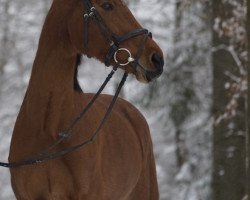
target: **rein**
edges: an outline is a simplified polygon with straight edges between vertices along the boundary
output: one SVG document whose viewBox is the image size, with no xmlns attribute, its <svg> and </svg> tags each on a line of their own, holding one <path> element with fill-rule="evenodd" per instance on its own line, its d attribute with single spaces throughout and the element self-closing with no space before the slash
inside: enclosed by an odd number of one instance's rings
<svg viewBox="0 0 250 200">
<path fill-rule="evenodd" d="M 136 29 L 125 34 L 121 36 L 118 36 L 112 33 L 101 16 L 96 9 L 92 4 L 90 0 L 83 0 L 84 6 L 85 7 L 84 22 L 85 29 L 84 36 L 84 47 L 88 50 L 88 44 L 89 36 L 88 27 L 91 19 L 96 23 L 100 30 L 100 32 L 108 43 L 110 47 L 108 52 L 105 58 L 105 65 L 110 66 L 113 58 L 115 65 L 113 69 L 107 77 L 97 92 L 79 114 L 63 132 L 59 133 L 59 137 L 54 143 L 49 146 L 42 152 L 31 157 L 31 158 L 15 162 L 0 162 L 0 167 L 11 168 L 15 168 L 25 166 L 33 165 L 61 157 L 77 150 L 81 148 L 94 142 L 99 135 L 102 128 L 110 115 L 122 88 L 125 83 L 128 76 L 128 72 L 125 72 L 121 80 L 114 96 L 103 118 L 99 124 L 95 131 L 90 138 L 78 144 L 56 152 L 50 152 L 61 143 L 68 138 L 74 134 L 73 129 L 79 122 L 92 106 L 100 95 L 103 90 L 111 79 L 117 70 L 119 66 L 126 66 L 130 64 L 132 65 L 134 70 L 136 71 L 136 67 L 140 67 L 145 70 L 143 66 L 139 63 L 139 59 L 142 53 L 148 38 L 153 36 L 147 29 Z M 142 41 L 134 58 L 129 50 L 125 48 L 119 48 L 120 44 L 132 38 L 140 35 L 145 35 Z M 123 63 L 118 61 L 117 54 L 122 51 L 126 52 L 128 56 L 127 62 Z"/>
<path fill-rule="evenodd" d="M 50 149 L 51 150 L 67 138 L 72 135 L 71 129 L 72 129 L 81 118 L 87 111 L 90 107 L 88 106 L 92 105 L 99 95 L 96 94 L 89 103 L 83 110 L 70 126 L 64 133 L 60 135 L 58 140 L 43 152 L 34 157 L 24 160 L 17 162 L 6 163 L 0 162 L 0 166 L 2 167 L 11 168 L 15 168 L 23 166 L 27 166 L 41 163 L 46 161 L 53 160 L 57 158 L 61 157 L 75 151 L 80 148 L 89 144 L 93 143 L 97 137 L 100 133 L 100 131 L 104 125 L 111 113 L 116 101 L 123 86 L 128 76 L 129 75 L 125 72 L 122 79 L 112 100 L 107 110 L 105 115 L 97 128 L 90 138 L 78 144 L 60 151 L 54 152 L 49 154 Z M 112 71 L 110 75 L 108 76 L 113 75 L 115 71 Z"/>
</svg>

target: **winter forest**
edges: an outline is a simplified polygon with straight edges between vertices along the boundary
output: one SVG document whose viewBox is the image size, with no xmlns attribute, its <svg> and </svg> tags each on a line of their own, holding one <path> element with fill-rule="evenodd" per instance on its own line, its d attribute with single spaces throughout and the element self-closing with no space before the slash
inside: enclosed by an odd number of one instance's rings
<svg viewBox="0 0 250 200">
<path fill-rule="evenodd" d="M 133 103 L 146 117 L 151 130 L 157 167 L 158 181 L 160 193 L 160 200 L 250 200 L 250 192 L 250 96 L 248 88 L 249 84 L 250 56 L 250 45 L 246 44 L 250 37 L 250 0 L 129 0 L 127 3 L 132 12 L 141 24 L 152 32 L 154 38 L 160 45 L 164 52 L 165 58 L 164 72 L 161 78 L 149 84 L 141 84 L 131 75 L 120 96 Z M 10 141 L 15 121 L 28 84 L 42 26 L 52 0 L 0 0 L 0 161 L 7 161 Z M 96 92 L 110 70 L 98 61 L 84 57 L 79 73 L 79 80 L 84 92 Z M 15 200 L 10 184 L 9 169 L 0 168 L 0 200 Z M 113 95 L 121 76 L 119 73 L 104 91 Z"/>
</svg>

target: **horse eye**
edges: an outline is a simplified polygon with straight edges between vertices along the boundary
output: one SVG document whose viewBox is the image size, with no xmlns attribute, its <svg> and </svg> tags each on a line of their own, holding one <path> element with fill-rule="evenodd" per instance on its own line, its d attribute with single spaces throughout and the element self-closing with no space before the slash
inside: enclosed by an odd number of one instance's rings
<svg viewBox="0 0 250 200">
<path fill-rule="evenodd" d="M 114 7 L 111 3 L 107 2 L 106 2 L 102 4 L 101 7 L 106 10 L 109 11 L 114 9 Z"/>
</svg>

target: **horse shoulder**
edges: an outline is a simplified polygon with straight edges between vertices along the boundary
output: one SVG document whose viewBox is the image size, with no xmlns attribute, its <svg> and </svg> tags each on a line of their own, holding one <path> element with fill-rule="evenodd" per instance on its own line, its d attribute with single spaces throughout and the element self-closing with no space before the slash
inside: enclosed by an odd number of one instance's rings
<svg viewBox="0 0 250 200">
<path fill-rule="evenodd" d="M 144 155 L 147 155 L 150 150 L 152 147 L 152 143 L 150 134 L 150 130 L 147 122 L 145 118 L 141 112 L 133 105 L 129 102 L 121 98 L 118 98 L 116 103 L 112 114 L 115 115 L 120 115 L 124 121 L 126 121 L 133 129 L 136 134 L 138 139 L 140 142 L 142 150 Z M 105 108 L 111 102 L 112 96 L 110 95 L 103 95 L 102 94 L 101 99 L 102 104 L 105 104 Z"/>
<path fill-rule="evenodd" d="M 121 98 L 120 97 L 117 101 L 113 114 L 115 115 L 117 113 L 122 116 L 122 118 L 126 121 L 132 126 L 134 130 L 134 135 L 135 133 L 140 145 L 141 150 L 141 170 L 136 185 L 133 190 L 131 194 L 129 199 L 148 199 L 149 195 L 151 199 L 159 199 L 158 185 L 157 180 L 155 161 L 154 157 L 153 148 L 149 127 L 147 122 L 145 118 L 139 110 L 129 102 Z M 101 101 L 106 105 L 112 100 L 112 96 L 107 95 L 102 96 Z M 123 134 L 127 134 L 126 132 Z M 136 152 L 132 152 L 133 154 Z"/>
</svg>

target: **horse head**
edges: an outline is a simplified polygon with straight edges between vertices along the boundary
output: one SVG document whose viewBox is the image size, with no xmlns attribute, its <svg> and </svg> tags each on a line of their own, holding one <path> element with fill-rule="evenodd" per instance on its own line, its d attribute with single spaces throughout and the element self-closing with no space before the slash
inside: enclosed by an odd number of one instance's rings
<svg viewBox="0 0 250 200">
<path fill-rule="evenodd" d="M 164 64 L 162 51 L 153 39 L 151 33 L 147 30 L 142 28 L 141 26 L 130 11 L 125 3 L 121 0 L 71 0 L 71 7 L 67 18 L 68 20 L 68 29 L 70 40 L 77 53 L 84 54 L 90 57 L 94 57 L 109 66 L 111 65 L 119 67 L 129 73 L 133 73 L 140 82 L 149 82 L 160 76 L 162 73 Z M 55 0 L 53 1 L 63 3 L 64 0 Z M 67 4 L 68 0 L 64 3 Z"/>
</svg>

